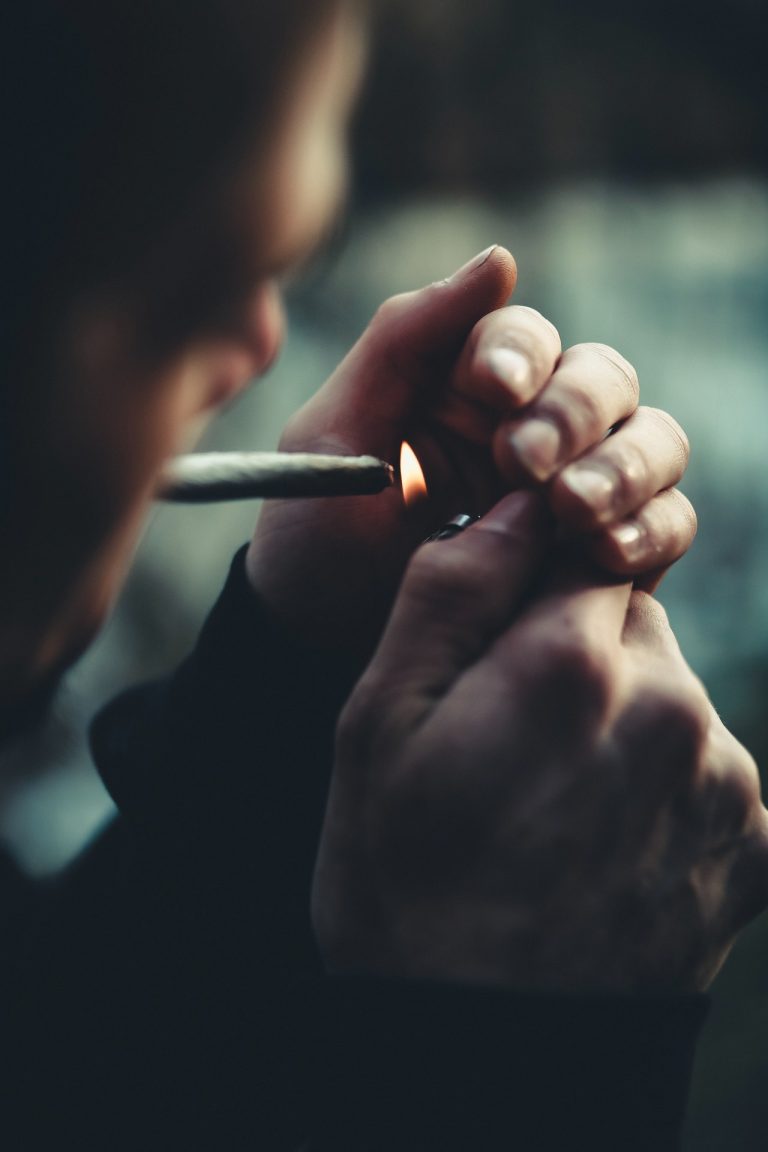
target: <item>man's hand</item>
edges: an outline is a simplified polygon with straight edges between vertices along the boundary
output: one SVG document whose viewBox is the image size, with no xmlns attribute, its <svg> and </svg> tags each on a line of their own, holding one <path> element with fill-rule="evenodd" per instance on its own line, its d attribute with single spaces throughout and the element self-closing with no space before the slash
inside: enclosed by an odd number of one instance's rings
<svg viewBox="0 0 768 1152">
<path fill-rule="evenodd" d="M 317 937 L 330 969 L 557 990 L 701 989 L 714 977 L 735 932 L 768 901 L 768 815 L 760 802 L 757 770 L 748 754 L 723 727 L 681 655 L 659 604 L 627 583 L 561 574 L 531 600 L 531 583 L 541 588 L 543 541 L 540 500 L 529 493 L 507 496 L 487 517 L 455 540 L 423 546 L 410 566 L 379 648 L 344 712 L 338 734 L 337 759 L 315 880 L 313 906 Z"/>
<path fill-rule="evenodd" d="M 266 503 L 247 559 L 249 579 L 274 610 L 309 642 L 353 645 L 367 659 L 378 637 L 410 554 L 422 539 L 456 512 L 484 513 L 511 487 L 546 484 L 551 508 L 567 531 L 587 534 L 592 555 L 609 571 L 640 577 L 649 584 L 689 547 L 696 528 L 690 503 L 674 489 L 688 462 L 685 435 L 668 415 L 639 407 L 635 371 L 618 353 L 601 345 L 583 344 L 562 352 L 557 330 L 532 308 L 503 307 L 515 285 L 516 265 L 507 251 L 494 247 L 446 281 L 388 300 L 333 377 L 290 423 L 281 442 L 282 449 L 374 454 L 397 463 L 402 440 L 410 441 L 425 468 L 430 498 L 407 510 L 398 487 L 377 497 Z"/>
</svg>

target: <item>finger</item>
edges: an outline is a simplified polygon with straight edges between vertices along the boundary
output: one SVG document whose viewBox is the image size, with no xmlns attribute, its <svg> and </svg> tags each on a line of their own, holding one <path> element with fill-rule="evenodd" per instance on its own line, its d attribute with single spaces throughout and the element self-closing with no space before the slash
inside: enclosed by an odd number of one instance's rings
<svg viewBox="0 0 768 1152">
<path fill-rule="evenodd" d="M 677 689 L 685 689 L 689 709 L 694 708 L 700 733 L 706 737 L 701 773 L 694 783 L 698 793 L 698 803 L 706 817 L 706 830 L 711 840 L 732 836 L 743 830 L 745 815 L 757 805 L 760 795 L 760 777 L 754 760 L 748 751 L 724 725 L 712 704 L 703 685 L 684 657 L 663 606 L 657 600 L 643 592 L 633 592 L 627 614 L 623 640 L 628 649 L 651 656 L 651 662 L 643 665 L 645 678 L 657 694 L 661 683 L 671 678 Z M 655 727 L 662 727 L 667 721 L 660 714 L 654 717 Z M 718 791 L 713 796 L 713 785 Z"/>
<path fill-rule="evenodd" d="M 551 376 L 561 352 L 560 336 L 553 325 L 537 311 L 528 307 L 517 306 L 501 309 L 484 317 L 476 324 L 465 345 L 453 376 L 450 389 L 438 407 L 436 417 L 442 425 L 475 444 L 486 445 L 491 442 L 501 414 L 508 414 L 531 400 L 542 388 Z"/>
<path fill-rule="evenodd" d="M 659 655 L 672 657 L 676 660 L 684 660 L 664 607 L 652 596 L 643 591 L 633 591 L 626 614 L 622 640 L 626 645 L 645 648 Z"/>
<path fill-rule="evenodd" d="M 589 531 L 625 518 L 652 499 L 658 492 L 671 488 L 680 480 L 687 466 L 690 452 L 687 437 L 676 421 L 665 412 L 650 407 L 640 407 L 618 429 L 557 475 L 552 483 L 550 495 L 552 508 L 559 519 L 577 528 Z"/>
<path fill-rule="evenodd" d="M 768 906 L 768 813 L 761 804 L 753 813 L 749 829 L 735 845 L 727 885 L 726 913 L 723 919 L 723 933 L 727 938 L 739 931 Z"/>
<path fill-rule="evenodd" d="M 558 577 L 557 585 L 542 594 L 494 645 L 482 662 L 494 670 L 491 679 L 513 687 L 510 696 L 523 710 L 534 709 L 553 740 L 576 746 L 584 734 L 591 733 L 606 719 L 621 681 L 621 634 L 631 591 L 628 584 L 604 583 L 575 569 Z"/>
<path fill-rule="evenodd" d="M 614 726 L 615 739 L 629 771 L 654 777 L 656 784 L 649 780 L 649 793 L 669 795 L 694 782 L 703 762 L 704 753 L 716 716 L 703 685 L 684 658 L 663 606 L 651 596 L 643 592 L 632 592 L 625 619 L 622 642 L 629 658 L 629 674 L 625 688 L 626 707 Z"/>
<path fill-rule="evenodd" d="M 720 926 L 725 940 L 738 931 L 768 904 L 768 816 L 760 798 L 760 781 L 757 766 L 752 756 L 728 730 L 712 708 L 712 718 L 704 756 L 704 762 L 686 807 L 686 814 L 692 830 L 702 845 L 701 860 L 694 873 L 698 895 L 705 915 Z M 724 887 L 723 872 L 727 877 Z"/>
<path fill-rule="evenodd" d="M 755 761 L 722 724 L 699 680 L 684 661 L 662 609 L 650 597 L 635 594 L 628 618 L 630 633 L 659 656 L 658 661 L 643 666 L 629 706 L 613 728 L 624 782 L 622 792 L 632 796 L 636 835 L 647 841 L 655 856 L 646 852 L 645 865 L 649 870 L 669 870 L 675 857 L 685 861 L 703 918 L 720 932 L 725 942 L 768 904 L 768 815 L 759 800 L 759 779 Z"/>
<path fill-rule="evenodd" d="M 623 759 L 638 795 L 638 816 L 648 820 L 664 821 L 663 804 L 672 800 L 682 825 L 669 825 L 669 833 L 685 851 L 682 835 L 694 847 L 698 860 L 692 876 L 705 918 L 718 925 L 725 941 L 748 922 L 768 904 L 768 815 L 759 799 L 760 785 L 757 768 L 750 754 L 723 725 L 700 682 L 685 661 L 663 607 L 648 594 L 634 592 L 628 609 L 624 640 L 630 652 L 640 652 L 652 659 L 640 666 L 644 688 L 632 692 L 632 704 L 615 728 Z"/>
<path fill-rule="evenodd" d="M 669 658 L 630 660 L 639 650 L 629 648 L 630 662 L 625 691 L 626 705 L 617 717 L 612 729 L 612 743 L 617 751 L 616 764 L 622 776 L 617 782 L 625 796 L 631 794 L 635 829 L 642 835 L 646 834 L 650 823 L 668 820 L 670 803 L 687 795 L 701 772 L 713 711 L 701 684 L 677 652 Z M 668 846 L 667 839 L 674 829 L 663 822 L 654 840 L 661 857 L 655 863 L 660 864 Z M 652 868 L 655 862 L 649 859 L 647 864 Z"/>
<path fill-rule="evenodd" d="M 752 815 L 760 805 L 760 777 L 755 760 L 747 750 L 725 726 L 713 707 L 702 772 L 696 784 L 694 799 L 701 821 L 702 832 L 715 851 L 732 846 L 734 840 L 743 835 Z"/>
<path fill-rule="evenodd" d="M 557 561 L 540 583 L 539 595 L 529 605 L 519 625 L 537 627 L 540 620 L 548 622 L 557 618 L 554 629 L 611 636 L 611 643 L 621 639 L 632 594 L 631 582 L 596 571 L 592 563 L 563 552 L 556 553 Z"/>
<path fill-rule="evenodd" d="M 500 308 L 506 303 L 516 286 L 517 272 L 514 258 L 505 248 L 495 245 L 475 257 L 448 278 L 416 291 L 401 294 L 388 299 L 379 310 L 372 326 L 372 333 L 377 343 L 387 343 L 393 357 L 405 368 L 448 355 L 457 355 L 476 323 L 488 313 Z"/>
<path fill-rule="evenodd" d="M 667 714 L 670 708 L 689 712 L 691 730 L 698 733 L 697 742 L 703 749 L 706 738 L 709 759 L 714 747 L 722 747 L 723 741 L 739 752 L 735 759 L 751 758 L 724 726 L 712 705 L 704 686 L 685 659 L 664 608 L 653 596 L 641 591 L 633 591 L 625 620 L 623 644 L 635 658 L 634 666 L 642 680 L 642 688 L 633 691 L 634 703 L 647 718 L 647 724 L 655 730 L 676 727 L 674 716 L 670 722 Z M 658 699 L 664 692 L 664 684 L 669 685 L 666 703 L 658 704 Z"/>
<path fill-rule="evenodd" d="M 444 389 L 447 377 L 474 325 L 483 316 L 505 304 L 516 284 L 515 260 L 507 250 L 496 245 L 477 256 L 448 279 L 419 290 L 392 297 L 381 306 L 365 333 L 329 380 L 293 420 L 284 444 L 317 445 L 337 451 L 362 451 L 389 457 L 399 447 L 404 427 L 437 389 Z"/>
<path fill-rule="evenodd" d="M 628 716 L 641 715 L 650 729 L 677 728 L 674 715 L 669 720 L 669 713 L 683 713 L 682 726 L 690 728 L 698 747 L 710 732 L 714 724 L 720 724 L 703 684 L 685 659 L 664 607 L 652 596 L 644 592 L 633 590 L 627 608 L 621 642 L 631 655 L 633 669 L 639 685 L 631 688 L 632 705 L 627 712 Z"/>
<path fill-rule="evenodd" d="M 425 545 L 415 556 L 407 572 L 382 642 L 364 680 L 378 692 L 384 684 L 389 692 L 407 693 L 418 710 L 443 694 L 459 673 L 474 660 L 505 626 L 538 571 L 550 533 L 550 521 L 542 500 L 530 493 L 516 493 L 504 498 L 487 516 L 454 539 Z"/>
<path fill-rule="evenodd" d="M 454 391 L 496 412 L 507 413 L 528 403 L 538 394 L 552 375 L 561 353 L 561 340 L 552 323 L 534 309 L 522 306 L 510 306 L 496 311 L 482 318 L 475 326 L 463 350 L 454 374 L 452 385 Z"/>
<path fill-rule="evenodd" d="M 498 468 L 508 481 L 517 483 L 523 480 L 547 481 L 560 469 L 602 441 L 613 425 L 631 415 L 637 409 L 639 389 L 636 373 L 630 364 L 614 350 L 600 344 L 581 344 L 566 350 L 548 384 L 522 417 L 499 428 L 494 438 L 494 454 Z"/>
<path fill-rule="evenodd" d="M 696 536 L 697 520 L 695 511 L 689 500 L 676 488 L 658 494 L 631 517 L 602 531 L 589 545 L 591 555 L 602 567 L 619 576 L 636 576 L 646 573 L 653 574 L 652 585 L 658 584 L 661 573 L 687 552 Z"/>
</svg>

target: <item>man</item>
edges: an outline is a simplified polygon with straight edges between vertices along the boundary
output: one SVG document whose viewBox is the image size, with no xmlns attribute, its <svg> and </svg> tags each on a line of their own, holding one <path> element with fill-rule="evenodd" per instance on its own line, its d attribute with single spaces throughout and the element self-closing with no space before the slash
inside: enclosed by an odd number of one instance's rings
<svg viewBox="0 0 768 1152">
<path fill-rule="evenodd" d="M 713 975 L 734 933 L 764 901 L 766 832 L 753 763 L 719 724 L 645 588 L 689 546 L 695 527 L 690 505 L 674 489 L 688 459 L 685 438 L 669 416 L 638 407 L 635 373 L 617 352 L 595 344 L 562 351 L 556 329 L 531 309 L 504 308 L 517 276 L 510 254 L 494 246 L 444 282 L 388 302 L 334 376 L 286 430 L 283 447 L 394 455 L 404 437 L 413 442 L 430 478 L 431 500 L 407 511 L 397 490 L 376 499 L 270 504 L 188 661 L 167 682 L 127 693 L 96 720 L 93 751 L 122 816 L 101 843 L 51 890 L 33 894 L 7 872 L 7 1146 L 135 1147 L 414 1148 L 558 1142 L 570 1126 L 581 1142 L 664 1147 L 677 1133 L 700 1002 L 665 995 L 699 990 Z M 362 40 L 358 11 L 348 3 L 188 3 L 182 15 L 169 3 L 58 6 L 43 1 L 20 12 L 5 42 L 27 101 L 15 128 L 19 178 L 8 234 L 15 299 L 6 317 L 1 692 L 4 732 L 17 731 L 94 633 L 115 595 L 162 465 L 196 424 L 275 358 L 283 329 L 276 276 L 311 250 L 331 223 L 344 185 L 344 126 L 359 78 Z M 444 519 L 466 508 L 485 517 L 458 539 L 418 546 Z M 308 908 L 331 766 L 336 763 L 314 884 L 312 932 Z M 334 754 L 335 720 L 357 682 L 341 723 Z M 41 90 L 27 83 L 35 59 Z"/>
</svg>

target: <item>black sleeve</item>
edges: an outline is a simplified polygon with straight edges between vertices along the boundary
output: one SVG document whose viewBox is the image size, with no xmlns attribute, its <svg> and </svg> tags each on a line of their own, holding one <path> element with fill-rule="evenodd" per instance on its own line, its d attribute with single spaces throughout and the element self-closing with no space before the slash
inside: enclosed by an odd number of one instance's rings
<svg viewBox="0 0 768 1152">
<path fill-rule="evenodd" d="M 678 1149 L 696 1041 L 708 1008 L 706 996 L 591 996 L 526 995 L 490 989 L 349 979 L 329 982 L 324 993 L 324 1009 L 331 1017 L 315 1083 L 312 1152 L 562 1152 L 567 1148 L 585 1152 L 674 1152 Z"/>
<path fill-rule="evenodd" d="M 17 993 L 4 1016 L 6 1052 L 12 1052 L 13 1075 L 6 1083 L 22 1140 L 13 1144 L 8 1117 L 0 1126 L 7 1149 L 55 1147 L 54 1133 L 66 1133 L 77 1148 L 259 1148 L 293 1151 L 306 1130 L 302 1069 L 312 1046 L 312 1014 L 296 989 L 322 976 L 310 927 L 309 892 L 332 757 L 335 719 L 352 683 L 350 668 L 291 642 L 270 619 L 247 584 L 241 553 L 189 659 L 166 681 L 131 690 L 110 704 L 92 725 L 94 759 L 121 813 L 110 829 L 62 878 L 25 899 L 23 941 L 13 923 L 5 951 L 15 953 L 8 984 Z"/>
<path fill-rule="evenodd" d="M 93 729 L 94 756 L 121 814 L 112 830 L 59 886 L 45 931 L 38 932 L 23 1020 L 48 1051 L 37 1074 L 60 1088 L 57 1123 L 78 1132 L 79 1147 L 216 1148 L 295 1152 L 307 1139 L 315 1152 L 411 1152 L 560 1149 L 565 1139 L 576 1148 L 673 1149 L 684 1105 L 691 1057 L 703 1010 L 698 999 L 639 1001 L 531 997 L 477 988 L 324 978 L 309 924 L 309 891 L 331 765 L 336 717 L 352 685 L 352 668 L 305 649 L 277 626 L 248 587 L 241 554 L 191 656 L 167 682 L 129 691 L 98 716 Z"/>
<path fill-rule="evenodd" d="M 300 900 L 303 914 L 320 831 L 332 762 L 336 719 L 354 682 L 354 671 L 344 658 L 310 650 L 286 635 L 257 598 L 245 576 L 244 551 L 235 557 L 225 588 L 206 622 L 194 652 L 167 681 L 126 692 L 99 714 L 92 728 L 92 747 L 97 766 L 123 818 L 142 841 L 167 858 L 166 845 L 185 855 L 185 866 L 211 867 L 210 882 L 222 879 L 227 867 L 245 868 L 258 893 Z"/>
</svg>

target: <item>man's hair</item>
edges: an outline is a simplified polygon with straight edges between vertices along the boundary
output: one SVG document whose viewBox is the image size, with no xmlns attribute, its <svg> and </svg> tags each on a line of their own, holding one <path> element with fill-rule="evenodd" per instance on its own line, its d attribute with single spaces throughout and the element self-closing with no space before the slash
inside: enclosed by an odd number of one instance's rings
<svg viewBox="0 0 768 1152">
<path fill-rule="evenodd" d="M 141 262 L 208 191 L 212 181 L 246 146 L 254 152 L 270 131 L 297 60 L 344 0 L 8 0 L 0 20 L 0 65 L 6 90 L 3 111 L 3 153 L 7 198 L 4 212 L 3 275 L 8 303 L 3 312 L 3 375 L 35 335 L 33 329 L 79 292 L 117 280 Z"/>
</svg>

